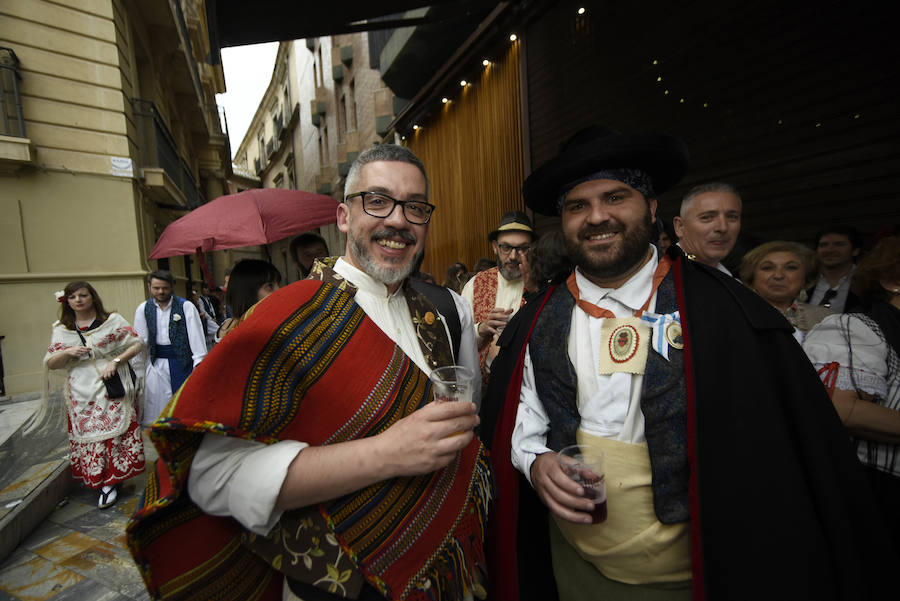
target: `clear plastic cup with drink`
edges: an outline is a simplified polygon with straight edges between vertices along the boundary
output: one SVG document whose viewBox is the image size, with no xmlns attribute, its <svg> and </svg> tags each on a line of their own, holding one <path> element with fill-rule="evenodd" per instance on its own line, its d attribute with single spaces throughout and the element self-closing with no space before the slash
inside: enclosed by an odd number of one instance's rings
<svg viewBox="0 0 900 601">
<path fill-rule="evenodd" d="M 565 473 L 582 487 L 584 491 L 584 497 L 590 499 L 594 502 L 594 509 L 590 512 L 593 524 L 601 523 L 607 519 L 607 503 L 605 477 L 605 456 L 603 450 L 590 445 L 573 445 L 561 449 L 557 454 L 557 459 Z"/>
</svg>

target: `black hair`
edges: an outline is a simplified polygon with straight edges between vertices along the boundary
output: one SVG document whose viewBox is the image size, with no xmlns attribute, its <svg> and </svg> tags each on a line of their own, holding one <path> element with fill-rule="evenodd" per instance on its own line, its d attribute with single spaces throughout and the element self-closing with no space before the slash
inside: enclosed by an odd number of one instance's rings
<svg viewBox="0 0 900 601">
<path fill-rule="evenodd" d="M 253 305 L 258 301 L 258 289 L 268 283 L 281 283 L 282 277 L 277 268 L 267 261 L 256 259 L 242 259 L 232 266 L 229 282 L 226 293 L 226 304 L 231 307 L 233 316 L 240 317 Z"/>
<path fill-rule="evenodd" d="M 815 236 L 815 248 L 817 248 L 822 237 L 828 234 L 837 234 L 846 236 L 850 241 L 852 249 L 858 249 L 862 247 L 862 236 L 856 228 L 850 225 L 840 224 L 829 227 L 823 228 L 818 231 Z"/>
<path fill-rule="evenodd" d="M 163 280 L 167 282 L 174 287 L 175 283 L 175 279 L 173 275 L 170 271 L 166 270 L 158 270 L 152 272 L 148 274 L 147 279 L 147 284 L 151 283 L 152 279 L 158 279 Z"/>
</svg>

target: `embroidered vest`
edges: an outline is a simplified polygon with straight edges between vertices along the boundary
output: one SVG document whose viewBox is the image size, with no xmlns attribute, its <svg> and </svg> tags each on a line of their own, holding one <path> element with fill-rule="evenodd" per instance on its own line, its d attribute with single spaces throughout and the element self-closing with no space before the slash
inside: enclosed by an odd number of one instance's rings
<svg viewBox="0 0 900 601">
<path fill-rule="evenodd" d="M 648 356 L 641 392 L 641 408 L 645 421 L 645 432 L 651 464 L 655 513 L 660 522 L 667 524 L 685 521 L 689 518 L 688 483 L 686 388 L 682 350 L 669 347 L 669 362 L 651 349 Z M 567 354 L 567 343 L 575 300 L 566 287 L 560 286 L 552 293 L 538 319 L 529 343 L 529 350 L 533 366 L 538 395 L 550 419 L 550 427 L 547 444 L 553 451 L 577 443 L 575 434 L 580 422 L 577 404 L 577 376 Z M 678 310 L 673 273 L 669 272 L 657 291 L 656 314 L 671 313 Z"/>
<path fill-rule="evenodd" d="M 171 308 L 168 328 L 170 343 L 173 347 L 178 360 L 184 367 L 189 369 L 193 362 L 186 324 L 187 322 L 183 307 L 185 299 L 172 295 L 171 300 Z M 144 306 L 144 313 L 148 328 L 148 352 L 152 363 L 157 357 L 156 342 L 157 324 L 156 302 L 152 299 L 148 299 Z M 177 321 L 175 315 L 181 316 Z"/>
</svg>

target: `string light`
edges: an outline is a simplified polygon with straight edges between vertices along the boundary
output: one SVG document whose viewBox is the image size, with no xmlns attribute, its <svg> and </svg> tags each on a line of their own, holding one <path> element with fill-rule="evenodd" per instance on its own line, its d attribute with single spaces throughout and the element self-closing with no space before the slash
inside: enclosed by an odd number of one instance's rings
<svg viewBox="0 0 900 601">
<path fill-rule="evenodd" d="M 584 7 L 581 7 L 577 10 L 577 14 L 582 15 L 586 12 L 586 9 Z"/>
<path fill-rule="evenodd" d="M 441 100 L 442 103 L 445 104 L 449 102 L 449 99 L 447 97 L 443 97 Z"/>
<path fill-rule="evenodd" d="M 461 87 L 465 87 L 467 85 L 467 81 L 463 79 L 463 80 L 460 81 L 460 85 Z"/>
<path fill-rule="evenodd" d="M 486 67 L 490 65 L 490 61 L 488 59 L 484 59 L 482 62 L 482 64 L 485 68 Z"/>
<path fill-rule="evenodd" d="M 416 124 L 413 125 L 413 130 L 416 131 L 420 129 L 420 126 Z"/>
<path fill-rule="evenodd" d="M 509 36 L 509 40 L 513 42 L 517 40 L 517 36 L 516 34 L 512 34 Z"/>
</svg>

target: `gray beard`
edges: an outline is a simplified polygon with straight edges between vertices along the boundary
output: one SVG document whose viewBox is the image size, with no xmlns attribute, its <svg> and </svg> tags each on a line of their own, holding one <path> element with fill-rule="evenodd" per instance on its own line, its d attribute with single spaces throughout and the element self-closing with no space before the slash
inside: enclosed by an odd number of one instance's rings
<svg viewBox="0 0 900 601">
<path fill-rule="evenodd" d="M 522 272 L 521 267 L 512 269 L 506 266 L 505 263 L 498 262 L 498 269 L 500 273 L 505 279 L 510 280 L 517 280 L 522 278 Z"/>
<path fill-rule="evenodd" d="M 413 255 L 407 263 L 398 265 L 394 267 L 384 267 L 378 264 L 371 255 L 364 239 L 358 236 L 350 236 L 350 243 L 354 257 L 362 268 L 362 270 L 375 280 L 388 286 L 401 282 L 410 275 L 424 253 L 424 249 Z"/>
</svg>

